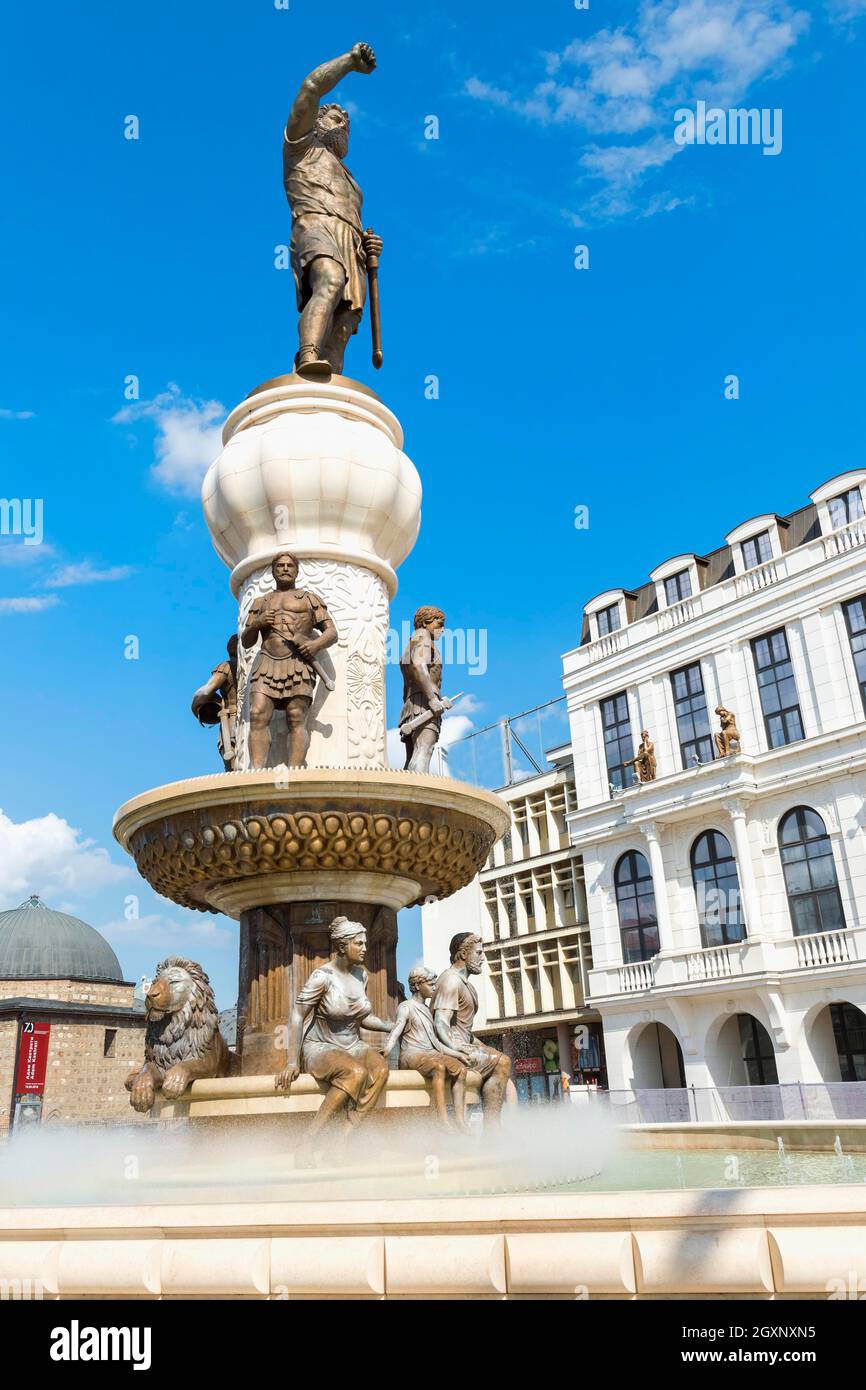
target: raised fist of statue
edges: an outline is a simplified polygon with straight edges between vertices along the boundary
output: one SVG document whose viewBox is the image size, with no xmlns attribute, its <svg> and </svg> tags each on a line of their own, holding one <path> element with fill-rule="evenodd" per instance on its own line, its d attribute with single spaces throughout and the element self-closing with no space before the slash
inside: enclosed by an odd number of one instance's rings
<svg viewBox="0 0 866 1390">
<path fill-rule="evenodd" d="M 383 247 L 383 243 L 382 238 L 369 229 L 363 233 L 362 242 L 365 252 L 368 257 L 372 255 L 377 257 L 381 255 Z"/>
<path fill-rule="evenodd" d="M 370 45 L 365 43 L 356 43 L 350 51 L 357 71 L 369 74 L 375 69 L 376 65 L 375 53 Z"/>
</svg>

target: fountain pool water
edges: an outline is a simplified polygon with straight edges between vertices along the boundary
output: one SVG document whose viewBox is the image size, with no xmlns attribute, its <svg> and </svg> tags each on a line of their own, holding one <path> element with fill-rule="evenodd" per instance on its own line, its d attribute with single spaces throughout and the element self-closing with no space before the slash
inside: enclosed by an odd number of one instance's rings
<svg viewBox="0 0 866 1390">
<path fill-rule="evenodd" d="M 501 1129 L 494 1133 L 448 1134 L 414 1114 L 411 1123 L 356 1131 L 344 1148 L 321 1148 L 300 1158 L 277 1126 L 256 1129 L 240 1124 L 211 1128 L 191 1126 L 48 1127 L 15 1135 L 0 1151 L 0 1205 L 10 1207 L 163 1203 L 419 1199 L 423 1200 L 523 1192 L 632 1192 L 866 1182 L 866 1153 L 847 1155 L 840 1165 L 840 1142 L 824 1152 L 788 1152 L 780 1135 L 775 1150 L 738 1146 L 735 1134 L 724 1147 L 635 1149 L 631 1136 L 618 1132 L 605 1114 L 580 1112 L 572 1107 L 507 1108 Z"/>
<path fill-rule="evenodd" d="M 510 1111 L 496 1134 L 445 1135 L 415 1112 L 410 1123 L 394 1115 L 380 1127 L 368 1121 L 341 1151 L 313 1153 L 302 1164 L 284 1125 L 246 1123 L 75 1129 L 52 1127 L 16 1135 L 0 1151 L 0 1288 L 38 1288 L 45 1298 L 420 1298 L 753 1296 L 822 1297 L 866 1278 L 866 1152 L 835 1155 L 832 1130 L 811 1153 L 796 1146 L 805 1137 L 786 1130 L 786 1163 L 780 1163 L 773 1133 L 700 1133 L 701 1126 L 672 1127 L 677 1133 L 614 1129 L 606 1114 L 563 1105 Z"/>
</svg>

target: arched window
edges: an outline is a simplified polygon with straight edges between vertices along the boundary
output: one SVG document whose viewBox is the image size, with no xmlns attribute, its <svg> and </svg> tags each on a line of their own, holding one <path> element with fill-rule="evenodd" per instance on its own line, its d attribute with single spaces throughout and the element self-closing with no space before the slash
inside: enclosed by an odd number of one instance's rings
<svg viewBox="0 0 866 1390">
<path fill-rule="evenodd" d="M 788 813 L 780 823 L 778 837 L 786 887 L 794 934 L 799 935 L 844 929 L 845 922 L 831 842 L 822 819 L 813 809 L 798 806 Z"/>
<path fill-rule="evenodd" d="M 728 839 L 720 832 L 709 830 L 701 835 L 693 844 L 691 852 L 691 865 L 703 946 L 711 947 L 729 944 L 743 940 L 745 935 L 736 862 Z"/>
<path fill-rule="evenodd" d="M 659 952 L 659 934 L 652 878 L 647 859 L 639 852 L 630 849 L 617 863 L 614 876 L 615 891 L 622 945 L 622 954 L 624 963 L 648 960 Z"/>
</svg>

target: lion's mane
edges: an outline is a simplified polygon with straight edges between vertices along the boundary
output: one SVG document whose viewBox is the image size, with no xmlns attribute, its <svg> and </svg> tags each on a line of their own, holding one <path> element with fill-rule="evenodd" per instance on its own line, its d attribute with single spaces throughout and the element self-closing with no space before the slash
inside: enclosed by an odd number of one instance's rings
<svg viewBox="0 0 866 1390">
<path fill-rule="evenodd" d="M 218 1015 L 213 991 L 207 976 L 198 964 L 185 958 L 173 956 L 166 959 L 157 966 L 156 978 L 171 967 L 181 967 L 191 976 L 192 988 L 180 1009 L 161 1018 L 148 1021 L 145 1036 L 145 1059 L 164 1072 L 175 1064 L 201 1058 L 213 1043 L 215 1034 L 218 1030 Z"/>
</svg>

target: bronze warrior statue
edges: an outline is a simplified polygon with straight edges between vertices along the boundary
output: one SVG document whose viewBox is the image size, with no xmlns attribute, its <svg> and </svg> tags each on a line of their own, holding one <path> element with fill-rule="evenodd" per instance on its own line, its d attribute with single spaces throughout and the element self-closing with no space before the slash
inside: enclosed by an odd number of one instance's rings
<svg viewBox="0 0 866 1390">
<path fill-rule="evenodd" d="M 385 1086 L 389 1068 L 384 1056 L 362 1040 L 360 1028 L 390 1034 L 393 1025 L 376 1017 L 366 993 L 367 974 L 363 967 L 366 956 L 366 930 L 361 924 L 338 916 L 330 925 L 331 960 L 313 971 L 298 995 L 289 1021 L 287 1066 L 275 1079 L 276 1089 L 289 1090 L 302 1068 L 329 1088 L 306 1136 L 306 1143 L 328 1123 L 342 1117 L 346 1131 L 372 1110 Z"/>
<path fill-rule="evenodd" d="M 233 770 L 235 753 L 234 734 L 237 711 L 237 665 L 238 637 L 234 633 L 227 642 L 228 659 L 220 663 L 214 668 L 210 679 L 194 693 L 191 706 L 192 712 L 202 725 L 219 724 L 218 748 L 226 771 Z"/>
<path fill-rule="evenodd" d="M 631 760 L 626 761 L 625 766 L 634 765 L 639 783 L 647 783 L 656 779 L 657 765 L 653 746 L 648 730 L 643 730 L 641 737 L 641 742 L 636 756 Z"/>
<path fill-rule="evenodd" d="M 319 106 L 321 99 L 351 72 L 371 74 L 377 63 L 371 46 L 358 42 L 350 52 L 317 67 L 302 84 L 288 118 L 283 141 L 284 188 L 292 213 L 291 260 L 300 314 L 296 371 L 307 376 L 327 378 L 332 372 L 341 373 L 347 341 L 357 330 L 365 303 L 368 261 L 377 265 L 383 242 L 369 229 L 363 231 L 361 218 L 362 192 L 343 162 L 348 152 L 350 120 L 347 112 L 334 102 Z"/>
<path fill-rule="evenodd" d="M 450 943 L 449 952 L 451 964 L 438 978 L 431 1003 L 436 1034 L 446 1047 L 458 1050 L 471 1069 L 480 1073 L 482 1080 L 481 1092 L 485 1121 L 498 1119 L 510 1077 L 511 1065 L 509 1057 L 475 1038 L 472 1029 L 478 1006 L 478 998 L 469 976 L 481 974 L 484 958 L 482 941 L 475 933 L 463 932 L 454 936 Z"/>
<path fill-rule="evenodd" d="M 451 1127 L 447 1112 L 446 1077 L 451 1079 L 455 1123 L 459 1129 L 465 1128 L 465 1091 L 467 1063 L 471 1055 L 471 1048 L 458 1042 L 454 1047 L 444 1044 L 437 1034 L 428 1001 L 432 998 L 437 977 L 435 972 L 422 965 L 413 969 L 409 975 L 410 998 L 399 1003 L 395 1025 L 385 1046 L 386 1055 L 399 1040 L 400 1044 L 399 1068 L 416 1070 L 431 1083 L 432 1105 L 438 1119 L 447 1129 Z"/>
<path fill-rule="evenodd" d="M 318 678 L 331 688 L 332 683 L 317 660 L 317 654 L 337 641 L 337 630 L 324 603 L 316 594 L 295 587 L 299 568 L 297 559 L 288 552 L 274 558 L 272 568 L 277 590 L 260 598 L 253 604 L 241 639 L 245 648 L 252 647 L 261 633 L 262 644 L 250 676 L 250 724 L 249 743 L 251 766 L 257 768 L 266 767 L 270 743 L 270 723 L 275 708 L 285 710 L 289 733 L 289 762 L 291 766 L 304 767 L 310 740 L 308 718 Z"/>
<path fill-rule="evenodd" d="M 441 695 L 442 673 L 441 656 L 436 642 L 445 627 L 445 614 L 433 605 L 418 608 L 414 616 L 414 632 L 399 662 L 404 684 L 404 703 L 399 719 L 399 733 L 406 746 L 405 768 L 410 771 L 427 773 L 433 752 L 439 737 L 442 713 L 451 707 L 452 702 Z"/>
</svg>

